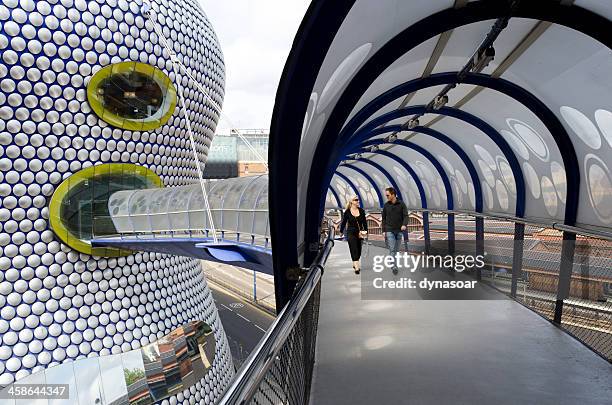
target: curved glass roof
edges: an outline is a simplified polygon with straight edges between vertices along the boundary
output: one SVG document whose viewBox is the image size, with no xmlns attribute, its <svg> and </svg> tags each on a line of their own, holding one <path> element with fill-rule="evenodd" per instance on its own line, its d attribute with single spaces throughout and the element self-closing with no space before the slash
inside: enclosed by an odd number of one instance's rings
<svg viewBox="0 0 612 405">
<path fill-rule="evenodd" d="M 119 233 L 135 233 L 183 232 L 199 231 L 211 229 L 201 189 L 199 183 L 186 186 L 167 188 L 115 192 L 110 198 L 108 204 L 119 208 L 111 212 L 111 218 L 115 227 Z M 264 236 L 269 235 L 268 218 L 268 175 L 256 175 L 206 182 L 206 188 L 211 212 L 215 229 L 225 232 Z"/>
<path fill-rule="evenodd" d="M 287 171 L 271 174 L 271 193 L 276 193 L 275 184 L 296 185 L 297 243 L 314 236 L 315 228 L 308 222 L 326 205 L 344 204 L 347 195 L 362 193 L 365 208 L 378 201 L 375 192 L 396 183 L 407 206 L 521 217 L 542 224 L 556 223 L 612 232 L 612 77 L 612 23 L 612 3 L 606 1 L 542 2 L 505 2 L 434 0 L 423 2 L 357 0 L 353 2 L 324 1 L 317 7 L 312 7 L 300 29 L 284 73 L 271 130 L 272 143 L 283 150 L 283 156 L 274 157 Z M 279 136 L 302 129 L 299 151 Z M 327 23 L 332 33 L 325 35 L 308 30 L 314 24 Z M 313 74 L 298 66 L 307 62 L 321 64 Z M 369 179 L 347 166 L 356 165 L 370 174 Z M 446 95 L 449 101 L 434 106 L 434 98 Z M 484 61 L 485 50 L 495 52 L 492 60 Z M 288 177 L 292 172 L 287 165 L 295 166 L 295 183 Z M 291 106 L 280 104 L 291 98 Z"/>
</svg>

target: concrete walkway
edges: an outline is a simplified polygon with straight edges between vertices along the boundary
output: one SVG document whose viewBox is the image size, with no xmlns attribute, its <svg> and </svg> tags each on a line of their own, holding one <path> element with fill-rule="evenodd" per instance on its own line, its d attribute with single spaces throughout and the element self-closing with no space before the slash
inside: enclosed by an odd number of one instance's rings
<svg viewBox="0 0 612 405">
<path fill-rule="evenodd" d="M 311 400 L 313 405 L 340 404 L 437 404 L 609 404 L 612 399 L 612 366 L 576 340 L 528 309 L 509 299 L 478 301 L 388 300 L 361 301 L 360 276 L 353 274 L 347 243 L 337 242 L 328 261 L 323 277 L 316 359 Z M 369 256 L 383 252 L 381 248 L 370 247 Z"/>
</svg>

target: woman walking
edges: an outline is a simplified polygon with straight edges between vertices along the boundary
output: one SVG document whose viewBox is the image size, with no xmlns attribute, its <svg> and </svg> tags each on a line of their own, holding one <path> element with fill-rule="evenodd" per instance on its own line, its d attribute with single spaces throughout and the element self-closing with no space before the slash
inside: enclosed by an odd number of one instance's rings
<svg viewBox="0 0 612 405">
<path fill-rule="evenodd" d="M 353 263 L 353 268 L 356 274 L 360 274 L 360 259 L 363 239 L 367 236 L 367 224 L 365 212 L 359 205 L 359 198 L 355 195 L 349 202 L 343 216 L 342 222 L 340 228 L 340 233 L 343 234 L 345 229 L 351 256 Z"/>
</svg>

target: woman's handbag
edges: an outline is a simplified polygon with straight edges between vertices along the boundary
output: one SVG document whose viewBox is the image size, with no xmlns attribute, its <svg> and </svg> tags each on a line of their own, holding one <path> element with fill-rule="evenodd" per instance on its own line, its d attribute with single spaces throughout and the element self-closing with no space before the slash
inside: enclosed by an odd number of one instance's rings
<svg viewBox="0 0 612 405">
<path fill-rule="evenodd" d="M 367 231 L 361 229 L 361 227 L 359 223 L 359 221 L 356 217 L 356 221 L 358 226 L 359 231 L 358 236 L 361 239 L 367 239 L 368 233 Z"/>
</svg>

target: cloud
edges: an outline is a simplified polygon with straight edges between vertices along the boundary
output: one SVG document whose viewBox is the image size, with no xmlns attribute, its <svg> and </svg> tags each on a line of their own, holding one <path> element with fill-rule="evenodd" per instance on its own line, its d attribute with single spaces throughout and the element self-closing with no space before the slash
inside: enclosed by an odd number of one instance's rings
<svg viewBox="0 0 612 405">
<path fill-rule="evenodd" d="M 269 128 L 273 109 L 275 96 L 281 74 L 297 30 L 310 2 L 306 0 L 232 0 L 228 1 L 210 0 L 200 0 L 203 9 L 212 24 L 221 44 L 226 66 L 226 94 L 223 109 L 224 113 L 236 128 Z M 227 133 L 231 125 L 225 120 L 219 122 L 218 133 Z"/>
</svg>

